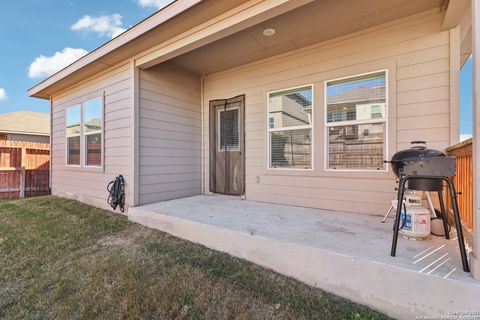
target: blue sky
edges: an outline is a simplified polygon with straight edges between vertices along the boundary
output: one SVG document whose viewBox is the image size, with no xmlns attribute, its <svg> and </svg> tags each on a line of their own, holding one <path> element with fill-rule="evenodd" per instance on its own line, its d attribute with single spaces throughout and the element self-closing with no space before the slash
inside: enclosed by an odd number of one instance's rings
<svg viewBox="0 0 480 320">
<path fill-rule="evenodd" d="M 10 1 L 2 0 L 0 4 L 0 39 L 1 43 L 0 58 L 0 113 L 4 113 L 19 110 L 27 110 L 49 112 L 49 106 L 48 101 L 28 97 L 27 90 L 43 79 L 60 65 L 96 48 L 110 39 L 116 34 L 147 17 L 172 0 L 22 0 Z M 471 60 L 469 59 L 461 73 L 461 92 L 460 96 L 461 110 L 461 134 L 470 134 L 472 130 L 471 105 L 472 101 L 471 82 Z"/>
<path fill-rule="evenodd" d="M 470 135 L 472 134 L 472 126 L 473 124 L 472 115 L 472 60 L 470 56 L 467 60 L 461 70 L 460 77 L 460 106 L 461 104 L 460 113 L 460 127 L 461 134 Z"/>
<path fill-rule="evenodd" d="M 119 32 L 125 29 L 147 17 L 169 2 L 169 0 L 16 0 L 12 1 L 2 0 L 0 4 L 0 113 L 22 110 L 49 112 L 49 106 L 48 101 L 28 97 L 27 90 L 46 77 L 46 74 L 51 73 L 51 68 L 71 59 L 82 52 L 91 51 L 112 38 L 112 33 Z M 31 63 L 43 55 L 46 59 L 38 59 L 34 69 L 30 70 Z M 48 59 L 58 52 L 56 60 Z M 64 50 L 70 48 L 76 50 Z"/>
</svg>

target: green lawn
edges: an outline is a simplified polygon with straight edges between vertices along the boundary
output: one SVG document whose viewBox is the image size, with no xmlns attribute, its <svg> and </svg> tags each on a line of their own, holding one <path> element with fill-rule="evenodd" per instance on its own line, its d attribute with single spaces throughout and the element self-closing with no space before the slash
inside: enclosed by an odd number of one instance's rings
<svg viewBox="0 0 480 320">
<path fill-rule="evenodd" d="M 250 263 L 130 222 L 124 216 L 112 214 L 74 201 L 53 197 L 43 197 L 17 201 L 1 201 L 0 207 L 0 319 L 52 319 L 92 318 L 117 319 L 121 318 L 180 319 L 382 319 L 387 317 L 368 308 L 351 302 Z"/>
</svg>

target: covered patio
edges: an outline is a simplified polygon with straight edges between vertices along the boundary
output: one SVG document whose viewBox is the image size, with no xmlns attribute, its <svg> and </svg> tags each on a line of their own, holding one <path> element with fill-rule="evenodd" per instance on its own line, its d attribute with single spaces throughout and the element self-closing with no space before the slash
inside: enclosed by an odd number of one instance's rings
<svg viewBox="0 0 480 320">
<path fill-rule="evenodd" d="M 389 135 L 385 138 L 390 146 L 384 158 L 389 158 L 396 151 L 409 147 L 412 140 L 423 137 L 431 148 L 441 150 L 458 142 L 458 71 L 470 52 L 470 12 L 464 12 L 466 2 L 450 2 L 445 15 L 438 8 L 440 2 L 407 2 L 402 7 L 385 8 L 383 14 L 370 12 L 346 29 L 346 23 L 333 27 L 338 22 L 319 19 L 322 14 L 328 14 L 323 2 L 314 2 L 274 17 L 224 32 L 222 36 L 202 34 L 199 41 L 187 49 L 167 55 L 160 48 L 135 62 L 139 68 L 140 130 L 139 149 L 146 165 L 139 168 L 140 195 L 128 212 L 130 220 L 250 261 L 399 318 L 411 319 L 417 316 L 451 316 L 453 312 L 477 311 L 479 307 L 480 285 L 478 281 L 478 233 L 466 232 L 474 251 L 468 253 L 472 274 L 463 271 L 454 227 L 449 240 L 433 235 L 423 242 L 399 238 L 396 257 L 391 257 L 392 221 L 382 224 L 381 217 L 395 194 L 394 174 L 387 171 L 366 172 L 329 170 L 325 118 L 328 112 L 326 84 L 331 80 L 375 70 L 389 70 Z M 312 116 L 317 144 L 312 150 L 312 166 L 304 170 L 275 170 L 270 163 L 270 133 L 269 93 L 311 83 L 318 110 Z M 219 100 L 227 111 L 227 101 L 243 96 L 239 129 L 244 161 L 240 176 L 244 179 L 240 194 L 248 200 L 215 194 L 229 192 L 212 189 L 217 164 L 209 146 L 217 146 L 218 123 L 210 121 L 220 114 L 210 102 Z M 181 135 L 175 143 L 159 140 L 150 128 L 170 129 L 171 123 L 164 125 L 167 120 L 182 127 Z M 173 118 L 161 104 L 162 100 L 183 107 Z M 177 158 L 173 170 L 165 169 L 164 165 L 180 154 L 189 158 Z M 351 11 L 342 13 L 345 19 L 357 19 L 357 11 L 350 6 Z M 470 227 L 477 230 L 478 219 L 471 209 Z M 293 21 L 311 21 L 298 25 L 293 32 L 289 32 Z M 467 208 L 477 208 L 478 204 L 462 200 Z M 264 35 L 272 27 L 275 37 Z M 185 133 L 195 137 L 185 143 Z M 151 103 L 153 99 L 160 101 L 157 108 Z M 474 137 L 473 158 L 477 149 Z M 188 118 L 183 117 L 185 109 L 189 111 Z M 479 11 L 475 1 L 474 12 Z"/>
<path fill-rule="evenodd" d="M 463 272 L 456 237 L 452 232 L 450 241 L 434 235 L 424 241 L 416 241 L 400 238 L 396 257 L 389 256 L 392 233 L 391 219 L 384 224 L 378 216 L 315 209 L 242 200 L 238 197 L 201 195 L 130 208 L 129 219 L 142 224 L 238 257 L 248 260 L 310 284 L 380 310 L 394 317 L 447 314 L 453 310 L 477 310 L 480 284 L 474 280 L 470 273 Z"/>
</svg>

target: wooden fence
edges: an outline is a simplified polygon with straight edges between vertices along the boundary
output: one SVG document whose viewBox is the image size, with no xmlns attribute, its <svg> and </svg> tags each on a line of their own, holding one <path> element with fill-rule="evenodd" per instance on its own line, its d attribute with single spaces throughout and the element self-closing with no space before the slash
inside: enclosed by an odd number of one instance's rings
<svg viewBox="0 0 480 320">
<path fill-rule="evenodd" d="M 27 169 L 41 169 L 43 170 L 48 169 L 50 158 L 49 144 L 26 142 L 4 141 L 0 141 L 0 168 L 17 168 L 24 167 Z"/>
<path fill-rule="evenodd" d="M 468 232 L 471 233 L 473 226 L 473 177 L 472 154 L 472 139 L 469 139 L 447 149 L 448 155 L 455 156 L 457 159 L 457 167 L 456 175 L 454 178 L 454 182 L 457 192 L 459 193 L 458 197 L 458 202 L 461 219 Z"/>
<path fill-rule="evenodd" d="M 50 193 L 49 182 L 49 170 L 27 170 L 24 168 L 12 168 L 10 169 L 4 169 L 0 170 L 0 199 L 13 199 L 36 196 L 47 195 Z"/>
<path fill-rule="evenodd" d="M 49 175 L 50 155 L 49 144 L 27 142 L 5 141 L 0 141 L 0 199 L 10 199 L 44 195 L 50 194 L 49 181 Z"/>
</svg>

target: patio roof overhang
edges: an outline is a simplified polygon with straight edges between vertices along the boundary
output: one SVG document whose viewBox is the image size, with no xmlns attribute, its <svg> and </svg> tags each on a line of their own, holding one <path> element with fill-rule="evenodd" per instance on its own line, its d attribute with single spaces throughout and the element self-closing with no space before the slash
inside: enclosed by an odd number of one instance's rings
<svg viewBox="0 0 480 320">
<path fill-rule="evenodd" d="M 333 0 L 326 0 L 322 1 L 312 1 L 276 16 L 229 34 L 212 42 L 206 40 L 197 48 L 184 53 L 172 58 L 165 55 L 160 59 L 144 63 L 142 58 L 137 61 L 137 65 L 143 68 L 165 61 L 169 58 L 171 62 L 195 73 L 206 75 L 237 67 L 249 63 L 296 50 L 318 43 L 326 43 L 330 40 L 346 37 L 363 32 L 367 35 L 371 29 L 402 18 L 432 10 L 443 10 L 445 2 L 441 0 L 412 1 L 408 0 L 392 0 L 386 1 L 378 0 L 341 2 Z M 270 28 L 276 31 L 273 36 L 264 36 L 263 31 Z"/>
<path fill-rule="evenodd" d="M 393 0 L 387 1 L 377 0 L 340 2 L 333 0 L 316 1 L 312 0 L 231 0 L 227 1 L 201 0 L 178 0 L 135 26 L 37 85 L 29 90 L 29 96 L 47 99 L 67 88 L 102 72 L 119 63 L 134 60 L 136 67 L 143 69 L 177 58 L 175 62 L 193 71 L 200 73 L 210 73 L 271 56 L 294 50 L 316 42 L 323 41 L 434 8 L 441 8 L 444 4 L 444 0 Z M 268 38 L 263 36 L 262 31 L 267 27 L 272 27 L 277 30 L 276 36 Z"/>
</svg>

